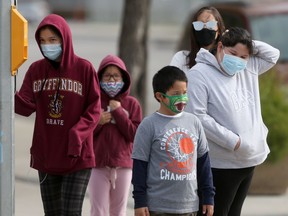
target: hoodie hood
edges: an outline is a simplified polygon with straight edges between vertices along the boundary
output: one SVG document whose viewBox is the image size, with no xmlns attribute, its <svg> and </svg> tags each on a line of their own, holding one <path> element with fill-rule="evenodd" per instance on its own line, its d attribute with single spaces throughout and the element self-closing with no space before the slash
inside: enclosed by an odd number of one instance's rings
<svg viewBox="0 0 288 216">
<path fill-rule="evenodd" d="M 129 73 L 126 68 L 125 64 L 118 56 L 112 55 L 107 55 L 101 62 L 99 66 L 98 73 L 98 78 L 100 82 L 102 77 L 102 76 L 106 67 L 110 65 L 113 65 L 118 67 L 121 71 L 123 78 L 124 85 L 121 91 L 118 95 L 115 96 L 115 99 L 120 98 L 126 96 L 130 94 L 131 80 L 130 74 Z M 105 90 L 101 89 L 101 96 L 104 97 L 110 97 L 103 91 Z"/>
<path fill-rule="evenodd" d="M 219 72 L 220 73 L 224 75 L 224 76 L 233 77 L 223 70 L 219 64 L 217 58 L 209 51 L 203 48 L 201 48 L 197 54 L 195 59 L 196 63 L 201 63 L 209 66 L 213 68 Z"/>
<path fill-rule="evenodd" d="M 72 36 L 71 31 L 65 19 L 62 17 L 58 15 L 54 14 L 50 14 L 43 19 L 37 28 L 36 32 L 35 33 L 35 38 L 42 54 L 44 56 L 40 46 L 40 40 L 39 35 L 41 28 L 48 25 L 53 26 L 58 30 L 62 38 L 62 57 L 61 61 L 60 66 L 66 68 L 64 69 L 68 69 L 73 66 L 76 60 L 76 55 L 75 57 L 72 41 Z M 47 61 L 49 61 L 48 58 Z"/>
<path fill-rule="evenodd" d="M 203 48 L 201 48 L 197 54 L 195 59 L 196 63 L 202 63 L 210 66 L 218 70 L 220 71 L 218 72 L 224 73 L 221 68 L 217 60 L 216 56 L 215 56 L 210 52 L 207 50 Z"/>
</svg>

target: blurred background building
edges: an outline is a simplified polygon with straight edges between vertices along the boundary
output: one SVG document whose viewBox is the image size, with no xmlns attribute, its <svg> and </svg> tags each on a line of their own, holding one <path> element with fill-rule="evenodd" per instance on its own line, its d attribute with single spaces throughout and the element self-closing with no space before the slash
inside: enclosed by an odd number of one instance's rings
<svg viewBox="0 0 288 216">
<path fill-rule="evenodd" d="M 19 10 L 24 16 L 28 20 L 32 22 L 42 19 L 44 15 L 51 12 L 59 14 L 67 18 L 82 20 L 91 20 L 99 22 L 117 22 L 121 20 L 122 11 L 124 3 L 124 0 L 62 0 L 18 0 L 18 6 Z M 205 2 L 205 0 L 183 0 L 177 1 L 177 7 L 175 7 L 175 0 L 152 0 L 151 15 L 151 21 L 158 23 L 180 23 L 185 20 L 186 16 L 193 7 L 198 4 Z"/>
</svg>

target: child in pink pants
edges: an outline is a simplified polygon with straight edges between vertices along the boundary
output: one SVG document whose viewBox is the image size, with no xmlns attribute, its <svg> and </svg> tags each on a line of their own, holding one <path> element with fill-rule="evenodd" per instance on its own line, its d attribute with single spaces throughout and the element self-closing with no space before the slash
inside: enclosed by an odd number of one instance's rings
<svg viewBox="0 0 288 216">
<path fill-rule="evenodd" d="M 120 216 L 126 216 L 126 208 L 128 200 L 130 185 L 131 185 L 132 169 L 128 168 L 110 168 L 108 167 L 106 168 L 93 169 L 90 179 L 89 190 L 89 194 L 91 205 L 91 216 L 101 215 Z"/>
<path fill-rule="evenodd" d="M 94 132 L 94 150 L 96 163 L 96 167 L 92 169 L 92 173 L 90 178 L 88 190 L 91 204 L 91 216 L 126 216 L 126 212 L 127 202 L 129 194 L 132 175 L 132 160 L 131 158 L 133 141 L 137 129 L 142 119 L 142 110 L 139 103 L 136 98 L 132 97 L 130 94 L 131 79 L 124 63 L 119 57 L 112 55 L 108 55 L 101 62 L 97 74 L 100 82 L 101 98 L 101 104 L 102 110 L 99 123 Z"/>
</svg>

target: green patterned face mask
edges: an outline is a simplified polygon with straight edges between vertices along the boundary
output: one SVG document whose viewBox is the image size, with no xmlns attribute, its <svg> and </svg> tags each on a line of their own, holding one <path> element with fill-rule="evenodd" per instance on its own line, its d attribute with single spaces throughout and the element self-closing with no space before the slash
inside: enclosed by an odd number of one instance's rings
<svg viewBox="0 0 288 216">
<path fill-rule="evenodd" d="M 188 97 L 187 94 L 180 95 L 176 95 L 170 96 L 163 93 L 162 94 L 163 96 L 168 98 L 169 100 L 169 104 L 167 105 L 166 103 L 162 102 L 163 104 L 173 112 L 175 113 L 179 113 L 183 111 L 188 101 Z"/>
</svg>

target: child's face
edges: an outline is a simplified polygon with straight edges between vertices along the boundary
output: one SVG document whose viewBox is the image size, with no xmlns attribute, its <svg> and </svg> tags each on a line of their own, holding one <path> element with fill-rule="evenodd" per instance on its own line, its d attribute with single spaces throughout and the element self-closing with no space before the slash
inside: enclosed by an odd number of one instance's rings
<svg viewBox="0 0 288 216">
<path fill-rule="evenodd" d="M 220 42 L 218 45 L 218 50 L 221 60 L 223 57 L 224 53 L 229 54 L 227 55 L 232 55 L 242 59 L 247 60 L 249 59 L 249 51 L 246 45 L 242 44 L 243 43 L 238 43 L 233 47 L 226 47 Z"/>
<path fill-rule="evenodd" d="M 160 102 L 160 107 L 159 112 L 163 114 L 170 115 L 174 115 L 183 111 L 186 105 L 187 101 L 187 83 L 183 81 L 176 81 L 173 85 L 165 94 L 158 92 L 157 91 L 156 96 Z"/>
<path fill-rule="evenodd" d="M 118 82 L 122 81 L 122 75 L 120 70 L 117 66 L 111 65 L 107 67 L 104 72 L 102 76 L 102 80 L 100 81 L 105 82 Z"/>
<path fill-rule="evenodd" d="M 228 75 L 233 76 L 237 73 L 241 72 L 242 71 L 246 68 L 247 62 L 249 58 L 249 51 L 246 45 L 239 43 L 232 47 L 224 47 L 220 41 L 218 45 L 217 56 L 219 64 L 223 71 L 227 73 Z"/>
<path fill-rule="evenodd" d="M 124 85 L 124 84 L 121 71 L 120 70 L 117 66 L 111 65 L 107 67 L 103 73 L 100 81 L 100 85 L 101 87 L 104 91 L 107 94 L 112 98 L 114 98 L 122 89 Z"/>
<path fill-rule="evenodd" d="M 43 44 L 62 44 L 62 38 L 60 37 L 56 34 L 50 29 L 48 28 L 44 28 L 46 29 L 41 30 L 39 34 L 39 38 L 41 46 Z"/>
<path fill-rule="evenodd" d="M 53 61 L 59 62 L 61 61 L 62 53 L 62 38 L 49 28 L 45 28 L 41 30 L 40 31 L 39 35 L 40 47 L 44 56 Z"/>
</svg>

